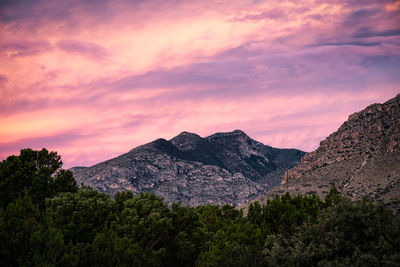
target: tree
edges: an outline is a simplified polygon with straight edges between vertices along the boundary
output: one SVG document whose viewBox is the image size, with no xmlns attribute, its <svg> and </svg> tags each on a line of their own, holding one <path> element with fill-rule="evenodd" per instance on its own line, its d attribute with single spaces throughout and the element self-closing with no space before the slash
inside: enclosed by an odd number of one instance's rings
<svg viewBox="0 0 400 267">
<path fill-rule="evenodd" d="M 292 236 L 285 236 L 281 234 L 270 236 L 266 240 L 264 252 L 267 265 L 278 266 L 340 266 L 344 265 L 353 266 L 400 266 L 400 231 L 399 224 L 394 219 L 391 211 L 387 209 L 382 205 L 373 203 L 365 199 L 356 203 L 352 202 L 348 199 L 343 198 L 336 200 L 334 205 L 321 212 L 318 218 L 318 222 L 306 224 L 298 228 Z"/>
<path fill-rule="evenodd" d="M 78 188 L 71 171 L 61 170 L 62 163 L 61 158 L 56 152 L 48 152 L 44 147 L 41 151 L 37 151 L 30 149 L 22 149 L 19 156 L 11 156 L 0 162 L 0 207 L 4 208 L 19 197 L 24 195 L 25 191 L 32 197 L 32 201 L 44 209 L 45 198 L 53 197 L 60 192 L 75 192 Z"/>
<path fill-rule="evenodd" d="M 46 213 L 53 221 L 54 226 L 62 231 L 66 243 L 71 241 L 75 244 L 80 243 L 91 243 L 98 232 L 99 234 L 104 228 L 106 224 L 108 224 L 115 219 L 117 207 L 115 202 L 109 195 L 102 193 L 90 188 L 81 188 L 75 193 L 68 192 L 59 194 L 58 196 L 47 200 L 46 207 L 47 205 Z"/>
</svg>

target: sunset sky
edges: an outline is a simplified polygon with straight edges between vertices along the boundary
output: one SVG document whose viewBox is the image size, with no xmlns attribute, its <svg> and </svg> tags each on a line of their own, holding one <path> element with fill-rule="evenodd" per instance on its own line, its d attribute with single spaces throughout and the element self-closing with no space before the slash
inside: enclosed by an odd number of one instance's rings
<svg viewBox="0 0 400 267">
<path fill-rule="evenodd" d="M 304 1 L 196 0 L 94 1 L 15 0 L 0 2 L 0 160 L 24 148 L 47 148 L 61 153 L 65 169 L 77 165 L 88 166 L 124 153 L 137 146 L 161 137 L 169 139 L 183 131 L 194 132 L 204 137 L 213 133 L 241 129 L 254 139 L 278 148 L 295 148 L 311 151 L 318 147 L 320 141 L 336 130 L 353 112 L 358 111 L 373 103 L 386 101 L 400 92 L 400 1 L 338 1 L 328 0 Z"/>
</svg>

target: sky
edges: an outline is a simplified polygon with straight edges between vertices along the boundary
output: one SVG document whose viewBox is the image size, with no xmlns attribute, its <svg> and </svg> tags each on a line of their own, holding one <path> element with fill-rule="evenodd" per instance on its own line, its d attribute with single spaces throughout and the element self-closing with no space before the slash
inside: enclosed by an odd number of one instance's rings
<svg viewBox="0 0 400 267">
<path fill-rule="evenodd" d="M 354 0 L 345 1 L 325 0 L 306 1 L 214 0 L 133 0 L 127 1 L 111 0 L 1 0 L 0 5 L 0 161 L 24 148 L 39 149 L 43 147 L 61 154 L 65 169 L 74 166 L 89 166 L 124 153 L 135 147 L 160 138 L 170 139 L 183 131 L 194 132 L 203 137 L 216 133 L 241 129 L 251 137 L 267 145 L 280 148 L 297 148 L 308 152 L 317 148 L 320 141 L 339 128 L 349 115 L 371 104 L 384 102 L 400 93 L 400 1 Z"/>
</svg>

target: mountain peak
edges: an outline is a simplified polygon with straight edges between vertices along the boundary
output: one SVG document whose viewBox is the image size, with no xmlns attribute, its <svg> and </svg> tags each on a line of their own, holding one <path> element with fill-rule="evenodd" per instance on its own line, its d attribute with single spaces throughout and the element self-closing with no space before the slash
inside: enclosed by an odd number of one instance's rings
<svg viewBox="0 0 400 267">
<path fill-rule="evenodd" d="M 196 145 L 202 138 L 199 135 L 192 133 L 184 131 L 178 135 L 171 139 L 170 142 L 179 149 L 182 150 L 192 150 Z"/>
<path fill-rule="evenodd" d="M 199 138 L 200 136 L 194 133 L 189 132 L 185 131 L 182 132 L 178 135 L 175 137 L 174 138 L 180 137 L 183 138 Z"/>
<path fill-rule="evenodd" d="M 78 183 L 83 183 L 107 193 L 112 194 L 122 190 L 132 190 L 135 194 L 145 191 L 153 192 L 163 197 L 170 203 L 181 201 L 184 205 L 217 204 L 231 204 L 235 205 L 249 201 L 263 194 L 273 186 L 279 184 L 285 171 L 299 162 L 303 152 L 299 151 L 295 157 L 286 150 L 275 149 L 271 154 L 271 148 L 263 145 L 249 138 L 243 131 L 236 130 L 232 132 L 216 134 L 214 139 L 203 138 L 193 133 L 183 132 L 170 140 L 159 139 L 134 149 L 127 153 L 99 164 L 75 172 L 75 177 Z"/>
<path fill-rule="evenodd" d="M 224 138 L 228 137 L 233 138 L 231 137 L 235 138 L 239 137 L 250 138 L 246 133 L 241 130 L 237 129 L 236 130 L 229 132 L 218 132 L 214 134 L 207 137 L 205 138 L 207 139 Z"/>
<path fill-rule="evenodd" d="M 238 129 L 235 130 L 231 132 L 234 134 L 245 135 L 246 135 L 242 130 Z"/>
</svg>

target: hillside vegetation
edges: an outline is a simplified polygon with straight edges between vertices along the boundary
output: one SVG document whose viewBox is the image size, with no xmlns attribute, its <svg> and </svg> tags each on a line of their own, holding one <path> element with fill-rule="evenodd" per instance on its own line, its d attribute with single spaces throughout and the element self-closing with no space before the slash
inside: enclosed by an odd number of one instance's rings
<svg viewBox="0 0 400 267">
<path fill-rule="evenodd" d="M 130 192 L 118 192 L 113 198 L 88 187 L 78 187 L 70 171 L 61 170 L 62 162 L 57 153 L 45 150 L 37 151 L 25 149 L 17 156 L 11 156 L 0 163 L 0 261 L 3 266 L 235 266 L 335 266 L 339 265 L 370 266 L 400 266 L 400 225 L 397 217 L 382 205 L 371 202 L 365 198 L 357 202 L 353 202 L 339 194 L 334 186 L 323 200 L 315 195 L 307 196 L 285 194 L 268 201 L 265 206 L 256 202 L 250 205 L 247 216 L 243 216 L 243 212 L 229 205 L 206 205 L 191 207 L 176 203 L 169 205 L 156 195 L 148 193 L 134 195 Z"/>
</svg>

